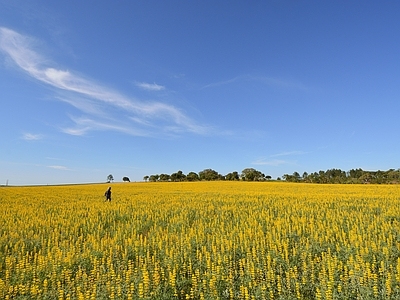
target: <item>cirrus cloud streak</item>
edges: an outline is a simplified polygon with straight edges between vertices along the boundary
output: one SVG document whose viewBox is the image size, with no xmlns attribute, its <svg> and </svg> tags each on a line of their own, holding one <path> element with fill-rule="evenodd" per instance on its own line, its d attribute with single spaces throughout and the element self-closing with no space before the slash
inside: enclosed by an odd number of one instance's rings
<svg viewBox="0 0 400 300">
<path fill-rule="evenodd" d="M 274 166 L 278 166 L 287 164 L 290 162 L 283 160 L 276 159 L 268 160 L 264 159 L 260 159 L 258 160 L 253 162 L 252 164 L 255 165 L 261 165 Z"/>
<path fill-rule="evenodd" d="M 158 91 L 165 90 L 165 87 L 157 84 L 155 83 L 152 84 L 143 82 L 135 82 L 135 85 L 141 88 L 142 89 L 152 91 Z"/>
<path fill-rule="evenodd" d="M 22 139 L 28 141 L 39 140 L 43 138 L 43 135 L 39 134 L 25 133 L 22 135 Z"/>
<path fill-rule="evenodd" d="M 115 90 L 108 88 L 69 70 L 58 69 L 47 59 L 34 50 L 35 46 L 35 40 L 8 28 L 0 27 L 0 50 L 4 53 L 21 69 L 31 77 L 54 88 L 58 94 L 56 98 L 74 107 L 85 115 L 79 118 L 70 118 L 74 123 L 73 127 L 61 129 L 66 133 L 76 135 L 81 135 L 94 130 L 111 130 L 118 131 L 133 135 L 146 136 L 152 136 L 183 133 L 206 134 L 211 133 L 211 128 L 197 123 L 177 107 L 159 102 L 149 102 L 141 101 L 133 97 L 128 97 Z M 165 87 L 155 84 L 139 83 L 140 87 L 148 90 L 157 91 L 165 89 Z"/>
</svg>

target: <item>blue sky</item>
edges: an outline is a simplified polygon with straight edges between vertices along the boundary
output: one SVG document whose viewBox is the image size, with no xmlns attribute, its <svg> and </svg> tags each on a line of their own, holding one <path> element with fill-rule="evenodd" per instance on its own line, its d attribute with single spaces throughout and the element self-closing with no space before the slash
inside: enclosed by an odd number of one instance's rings
<svg viewBox="0 0 400 300">
<path fill-rule="evenodd" d="M 400 109 L 400 1 L 93 1 L 44 1 L 0 0 L 0 99 L 1 103 L 0 184 L 44 184 L 105 181 L 109 173 L 119 182 L 126 175 L 133 181 L 141 181 L 145 175 L 176 172 L 181 169 L 185 174 L 211 168 L 223 174 L 252 167 L 274 178 L 295 172 L 311 172 L 333 168 L 349 169 L 382 170 L 399 168 L 400 146 L 398 116 Z"/>
</svg>

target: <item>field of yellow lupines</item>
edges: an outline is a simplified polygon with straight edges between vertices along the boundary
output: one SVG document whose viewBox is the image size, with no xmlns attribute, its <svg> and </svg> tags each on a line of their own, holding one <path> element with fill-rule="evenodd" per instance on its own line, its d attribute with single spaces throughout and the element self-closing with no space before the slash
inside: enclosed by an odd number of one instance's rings
<svg viewBox="0 0 400 300">
<path fill-rule="evenodd" d="M 400 185 L 322 185 L 263 182 L 187 182 L 182 183 L 112 183 L 113 202 L 104 202 L 103 194 L 108 185 L 84 185 L 29 187 L 0 187 L 0 299 L 259 299 L 400 299 Z"/>
</svg>

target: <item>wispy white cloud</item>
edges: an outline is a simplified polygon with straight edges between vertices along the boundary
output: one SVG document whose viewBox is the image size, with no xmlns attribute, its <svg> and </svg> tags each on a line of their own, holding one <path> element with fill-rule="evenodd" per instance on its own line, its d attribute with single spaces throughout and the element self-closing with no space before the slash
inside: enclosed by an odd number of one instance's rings
<svg viewBox="0 0 400 300">
<path fill-rule="evenodd" d="M 22 139 L 25 140 L 29 141 L 34 140 L 39 140 L 43 138 L 43 136 L 44 135 L 40 134 L 25 133 L 22 135 Z"/>
<path fill-rule="evenodd" d="M 45 157 L 46 159 L 51 160 L 58 160 L 56 161 L 62 160 L 62 159 L 54 157 Z"/>
<path fill-rule="evenodd" d="M 276 154 L 270 156 L 272 157 L 289 156 L 298 155 L 302 155 L 307 153 L 308 152 L 300 151 L 286 151 L 284 152 L 283 152 Z"/>
<path fill-rule="evenodd" d="M 92 80 L 77 74 L 69 70 L 56 69 L 50 61 L 34 50 L 35 41 L 8 28 L 0 27 L 0 48 L 18 67 L 37 80 L 52 87 L 62 95 L 57 98 L 67 103 L 84 113 L 86 117 L 70 119 L 74 122 L 73 128 L 63 128 L 64 132 L 74 135 L 82 135 L 93 130 L 113 130 L 135 135 L 153 135 L 169 133 L 173 134 L 189 132 L 196 134 L 207 134 L 211 132 L 209 127 L 198 124 L 177 107 L 159 102 L 145 102 L 132 97 L 127 97 L 116 91 L 105 87 Z M 141 87 L 151 90 L 161 90 L 165 87 L 155 84 L 141 83 Z"/>
<path fill-rule="evenodd" d="M 51 166 L 46 166 L 49 168 L 59 170 L 65 171 L 69 171 L 70 169 L 68 167 L 60 165 L 49 165 Z"/>
<path fill-rule="evenodd" d="M 247 76 L 239 76 L 226 80 L 221 81 L 208 84 L 203 87 L 203 89 L 212 87 L 216 87 L 225 85 L 233 83 L 237 81 L 245 78 Z"/>
<path fill-rule="evenodd" d="M 263 158 L 258 160 L 257 160 L 252 163 L 254 165 L 263 165 L 274 166 L 278 166 L 283 165 L 291 163 L 285 160 L 273 159 L 272 160 Z"/>
<path fill-rule="evenodd" d="M 141 130 L 129 125 L 119 124 L 118 125 L 119 121 L 110 121 L 104 120 L 98 121 L 89 117 L 81 117 L 77 118 L 70 115 L 71 120 L 75 123 L 74 127 L 60 129 L 64 132 L 71 135 L 81 136 L 91 131 L 115 131 L 137 136 L 150 136 L 152 135 L 151 131 Z"/>
<path fill-rule="evenodd" d="M 279 159 L 279 157 L 286 157 L 302 155 L 306 154 L 309 152 L 299 151 L 287 151 L 283 152 L 271 155 L 267 158 L 261 158 L 253 162 L 252 164 L 256 165 L 260 165 L 277 166 L 289 164 L 295 164 L 295 162 L 291 160 L 283 159 Z"/>
<path fill-rule="evenodd" d="M 208 88 L 221 86 L 238 82 L 243 82 L 247 81 L 256 82 L 263 84 L 280 88 L 292 89 L 305 91 L 310 89 L 302 83 L 291 80 L 279 78 L 270 77 L 266 76 L 240 75 L 242 76 L 237 76 L 233 78 L 221 81 L 208 84 L 203 87 L 203 89 Z"/>
<path fill-rule="evenodd" d="M 277 87 L 290 89 L 306 91 L 310 89 L 307 86 L 300 82 L 287 79 L 278 78 L 270 77 L 253 77 L 252 80 L 259 81 L 262 83 L 273 86 Z"/>
<path fill-rule="evenodd" d="M 151 91 L 158 91 L 165 90 L 165 87 L 157 84 L 155 83 L 150 84 L 152 83 L 139 82 L 135 82 L 135 85 L 143 89 Z"/>
</svg>

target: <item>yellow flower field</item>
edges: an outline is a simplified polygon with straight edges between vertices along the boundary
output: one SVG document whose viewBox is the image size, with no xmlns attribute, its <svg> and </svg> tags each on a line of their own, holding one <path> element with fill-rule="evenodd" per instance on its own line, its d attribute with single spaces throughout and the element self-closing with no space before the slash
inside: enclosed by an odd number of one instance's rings
<svg viewBox="0 0 400 300">
<path fill-rule="evenodd" d="M 35 187 L 1 187 L 0 193 L 0 299 L 247 299 L 400 299 L 400 185 L 322 185 L 263 182 L 206 182 L 158 183 L 112 183 L 113 202 L 104 202 L 103 194 L 108 186 L 103 184 Z"/>
</svg>

